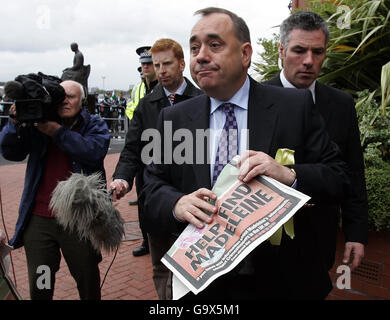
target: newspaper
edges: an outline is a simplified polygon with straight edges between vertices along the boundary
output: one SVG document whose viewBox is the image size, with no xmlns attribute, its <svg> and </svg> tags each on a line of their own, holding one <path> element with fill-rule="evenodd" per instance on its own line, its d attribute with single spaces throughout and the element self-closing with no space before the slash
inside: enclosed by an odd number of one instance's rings
<svg viewBox="0 0 390 320">
<path fill-rule="evenodd" d="M 215 204 L 219 212 L 213 218 L 213 222 L 199 229 L 189 224 L 170 249 L 161 260 L 173 273 L 173 300 L 179 299 L 191 290 L 196 295 L 203 290 L 218 277 L 229 272 L 234 268 L 254 249 L 273 234 L 297 212 L 310 198 L 306 195 L 284 185 L 273 179 L 263 176 L 258 176 L 247 184 L 236 179 L 240 170 L 236 167 L 237 157 L 224 167 L 212 191 L 218 196 Z"/>
</svg>

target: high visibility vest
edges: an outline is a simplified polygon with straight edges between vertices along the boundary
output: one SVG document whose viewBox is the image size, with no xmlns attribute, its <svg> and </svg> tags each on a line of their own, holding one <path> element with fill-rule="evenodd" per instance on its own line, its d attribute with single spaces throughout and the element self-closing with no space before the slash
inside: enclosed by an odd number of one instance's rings
<svg viewBox="0 0 390 320">
<path fill-rule="evenodd" d="M 127 103 L 126 108 L 126 113 L 127 117 L 131 120 L 133 117 L 134 112 L 139 103 L 140 100 L 145 96 L 146 90 L 146 86 L 144 82 L 141 82 L 136 86 L 132 89 L 131 98 L 131 100 Z"/>
</svg>

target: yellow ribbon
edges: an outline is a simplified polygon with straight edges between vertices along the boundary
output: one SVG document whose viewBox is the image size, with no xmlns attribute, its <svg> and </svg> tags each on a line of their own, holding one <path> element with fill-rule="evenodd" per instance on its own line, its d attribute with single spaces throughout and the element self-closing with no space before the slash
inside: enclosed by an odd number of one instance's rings
<svg viewBox="0 0 390 320">
<path fill-rule="evenodd" d="M 294 230 L 293 217 L 291 217 L 288 221 L 273 234 L 269 239 L 272 245 L 280 245 L 282 237 L 282 235 L 283 227 L 288 237 L 289 235 L 292 240 L 294 238 L 295 234 L 294 235 Z M 286 149 L 278 149 L 276 154 L 275 159 L 279 164 L 284 165 L 291 165 L 295 164 L 294 154 L 294 150 Z"/>
</svg>

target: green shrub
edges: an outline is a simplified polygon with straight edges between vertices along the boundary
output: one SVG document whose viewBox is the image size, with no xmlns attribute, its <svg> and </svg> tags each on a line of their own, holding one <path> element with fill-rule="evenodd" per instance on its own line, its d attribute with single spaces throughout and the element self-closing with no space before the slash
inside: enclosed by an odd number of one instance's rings
<svg viewBox="0 0 390 320">
<path fill-rule="evenodd" d="M 390 163 L 380 160 L 380 158 L 372 154 L 370 159 L 369 152 L 366 156 L 366 164 L 374 164 L 367 167 L 365 171 L 366 177 L 366 182 L 368 198 L 368 208 L 369 206 L 368 222 L 369 230 L 382 231 L 390 231 Z M 379 150 L 375 148 L 372 150 Z"/>
<path fill-rule="evenodd" d="M 273 38 L 269 39 L 263 38 L 259 38 L 257 42 L 260 46 L 261 45 L 264 51 L 259 54 L 260 58 L 260 62 L 253 62 L 253 69 L 257 75 L 256 80 L 260 82 L 263 81 L 272 79 L 275 76 L 280 72 L 279 63 L 279 57 L 278 46 L 280 39 L 279 34 L 274 33 Z"/>
<path fill-rule="evenodd" d="M 357 92 L 356 108 L 358 119 L 361 143 L 365 154 L 369 153 L 367 159 L 371 159 L 373 154 L 374 153 L 378 158 L 388 162 L 390 161 L 390 111 L 383 113 L 379 103 L 375 98 L 375 92 L 371 93 L 367 90 Z M 374 152 L 374 148 L 379 152 Z M 371 164 L 366 163 L 366 167 Z"/>
</svg>

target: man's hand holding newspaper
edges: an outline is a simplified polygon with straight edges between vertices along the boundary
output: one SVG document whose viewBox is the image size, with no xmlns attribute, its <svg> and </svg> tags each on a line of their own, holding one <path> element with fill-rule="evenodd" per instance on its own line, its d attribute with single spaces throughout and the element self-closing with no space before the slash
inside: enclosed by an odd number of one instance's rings
<svg viewBox="0 0 390 320">
<path fill-rule="evenodd" d="M 203 228 L 203 224 L 201 221 L 208 223 L 208 224 L 212 222 L 212 217 L 208 216 L 203 210 L 205 210 L 211 213 L 217 213 L 217 208 L 208 202 L 208 198 L 215 201 L 217 197 L 213 192 L 205 188 L 201 188 L 190 194 L 186 195 L 179 199 L 174 208 L 174 211 L 176 218 L 182 221 L 186 221 L 191 224 L 198 228 Z"/>
<path fill-rule="evenodd" d="M 260 175 L 264 175 L 272 178 L 288 186 L 291 186 L 296 178 L 296 174 L 287 167 L 279 163 L 273 158 L 267 154 L 263 152 L 258 152 L 250 150 L 244 153 L 239 159 L 237 165 L 240 170 L 238 177 L 239 180 L 245 182 L 245 183 L 249 182 L 254 178 Z"/>
</svg>

